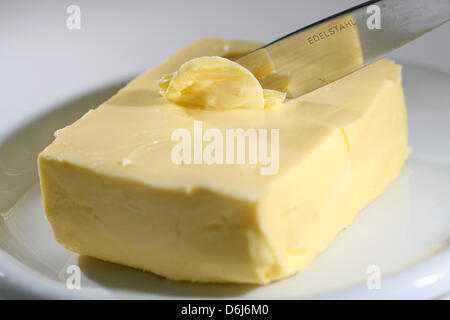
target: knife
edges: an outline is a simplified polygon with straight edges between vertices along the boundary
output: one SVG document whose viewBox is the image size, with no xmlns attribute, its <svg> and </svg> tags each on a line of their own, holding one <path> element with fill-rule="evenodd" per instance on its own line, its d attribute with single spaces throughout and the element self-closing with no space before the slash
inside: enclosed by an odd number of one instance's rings
<svg viewBox="0 0 450 320">
<path fill-rule="evenodd" d="M 289 75 L 291 80 L 287 89 L 289 98 L 293 98 L 314 90 L 341 78 L 381 58 L 385 55 L 417 38 L 450 20 L 450 0 L 372 0 L 300 29 L 236 59 L 236 62 L 248 67 L 258 63 L 262 52 L 270 57 L 277 73 Z"/>
</svg>

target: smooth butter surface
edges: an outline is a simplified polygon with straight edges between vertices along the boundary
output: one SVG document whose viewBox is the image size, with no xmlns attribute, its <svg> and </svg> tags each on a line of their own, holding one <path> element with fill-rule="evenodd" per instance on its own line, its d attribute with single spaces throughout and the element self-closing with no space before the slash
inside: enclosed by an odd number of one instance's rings
<svg viewBox="0 0 450 320">
<path fill-rule="evenodd" d="M 73 124 L 59 131 L 56 140 L 39 155 L 39 167 L 45 210 L 58 242 L 76 252 L 154 272 L 172 279 L 194 281 L 264 283 L 291 275 L 307 266 L 314 256 L 324 249 L 340 230 L 348 226 L 358 211 L 382 192 L 398 173 L 409 152 L 400 67 L 387 60 L 380 61 L 332 84 L 301 97 L 269 109 L 206 110 L 180 107 L 160 97 L 157 82 L 162 76 L 176 70 L 187 60 L 201 56 L 231 56 L 258 48 L 258 43 L 204 39 L 186 47 L 157 67 L 142 74 L 108 101 Z M 177 166 L 171 162 L 170 153 L 176 143 L 170 140 L 171 133 L 178 128 L 186 128 L 192 132 L 194 120 L 203 120 L 203 129 L 216 128 L 222 131 L 232 128 L 279 129 L 279 170 L 277 175 L 260 175 L 260 165 L 191 165 Z"/>
</svg>

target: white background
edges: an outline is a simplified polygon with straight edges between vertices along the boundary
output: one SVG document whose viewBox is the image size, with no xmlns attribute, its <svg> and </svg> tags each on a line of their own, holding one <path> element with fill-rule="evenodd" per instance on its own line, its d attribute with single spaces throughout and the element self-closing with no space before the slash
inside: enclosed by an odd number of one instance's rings
<svg viewBox="0 0 450 320">
<path fill-rule="evenodd" d="M 237 0 L 216 1 L 212 0 L 144 1 L 98 1 L 88 0 L 18 1 L 0 0 L 0 101 L 6 102 L 1 104 L 0 135 L 30 117 L 63 101 L 124 78 L 133 76 L 158 63 L 177 49 L 201 37 L 219 37 L 255 40 L 267 42 L 324 17 L 363 2 L 359 0 Z M 450 23 L 440 28 L 397 51 L 393 56 L 438 68 L 450 72 Z M 71 3 L 81 7 L 81 30 L 70 30 L 66 28 L 67 8 Z"/>
</svg>

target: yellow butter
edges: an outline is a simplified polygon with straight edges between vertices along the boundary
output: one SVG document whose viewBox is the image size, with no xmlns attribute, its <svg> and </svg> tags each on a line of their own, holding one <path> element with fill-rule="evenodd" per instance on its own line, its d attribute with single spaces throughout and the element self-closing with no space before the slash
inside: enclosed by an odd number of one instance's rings
<svg viewBox="0 0 450 320">
<path fill-rule="evenodd" d="M 178 104 L 189 107 L 200 107 L 208 109 L 252 108 L 259 109 L 264 108 L 264 101 L 263 90 L 259 82 L 251 72 L 237 63 L 227 59 L 215 56 L 216 57 L 204 57 L 193 59 L 183 64 L 177 72 L 171 78 L 164 96 L 169 100 Z M 159 83 L 160 87 L 168 79 L 166 75 Z"/>
<path fill-rule="evenodd" d="M 264 103 L 265 107 L 271 107 L 279 105 L 286 99 L 286 92 L 281 92 L 276 90 L 268 89 L 264 89 L 263 92 L 264 99 Z"/>
<path fill-rule="evenodd" d="M 165 75 L 158 81 L 158 85 L 160 88 L 161 89 L 160 94 L 163 95 L 165 94 L 168 88 L 170 83 L 172 80 L 174 76 L 174 73 L 170 73 Z"/>
<path fill-rule="evenodd" d="M 308 266 L 312 259 L 325 249 L 337 234 L 351 223 L 357 212 L 383 192 L 397 175 L 408 154 L 406 117 L 401 80 L 401 68 L 391 61 L 382 60 L 331 84 L 298 98 L 289 100 L 277 108 L 250 108 L 206 110 L 202 108 L 186 108 L 170 102 L 159 94 L 158 80 L 164 75 L 179 69 L 182 64 L 196 57 L 230 55 L 255 49 L 260 44 L 207 38 L 182 49 L 160 65 L 133 80 L 116 95 L 71 125 L 60 130 L 54 142 L 39 155 L 39 171 L 45 211 L 57 241 L 70 250 L 86 255 L 152 272 L 176 280 L 265 284 L 292 275 Z M 230 128 L 279 130 L 279 167 L 276 174 L 262 175 L 260 170 L 265 164 L 246 164 L 176 165 L 171 160 L 171 153 L 177 142 L 170 139 L 173 131 L 182 128 L 192 134 L 195 126 L 200 120 L 204 130 L 214 129 L 224 134 Z"/>
<path fill-rule="evenodd" d="M 222 57 L 215 56 L 213 57 L 203 57 L 193 59 L 183 64 L 177 72 L 165 75 L 159 80 L 158 85 L 161 89 L 161 93 L 169 100 L 180 105 L 187 107 L 199 107 L 207 109 L 230 109 L 239 108 L 260 109 L 280 104 L 285 100 L 286 94 L 272 90 L 265 91 L 253 73 L 237 63 Z M 261 67 L 259 64 L 255 68 L 259 68 L 257 74 L 261 74 Z M 268 55 L 265 62 L 270 61 Z M 275 71 L 271 67 L 270 72 Z"/>
</svg>

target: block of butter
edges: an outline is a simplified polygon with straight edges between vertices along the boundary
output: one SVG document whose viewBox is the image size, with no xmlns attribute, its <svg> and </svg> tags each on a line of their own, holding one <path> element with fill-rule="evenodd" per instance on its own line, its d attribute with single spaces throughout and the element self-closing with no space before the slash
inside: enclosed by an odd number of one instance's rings
<svg viewBox="0 0 450 320">
<path fill-rule="evenodd" d="M 39 155 L 38 164 L 45 212 L 58 242 L 68 249 L 88 256 L 145 270 L 175 280 L 264 284 L 290 276 L 307 267 L 311 260 L 327 247 L 336 235 L 350 224 L 358 211 L 382 193 L 398 174 L 408 154 L 406 114 L 401 81 L 401 67 L 388 60 L 379 61 L 344 78 L 301 97 L 289 100 L 272 108 L 213 110 L 180 106 L 161 96 L 158 81 L 165 75 L 175 72 L 185 61 L 202 56 L 234 57 L 258 47 L 259 43 L 204 39 L 183 48 L 161 64 L 133 80 L 109 100 L 74 123 L 58 131 L 55 140 Z M 175 151 L 183 139 L 188 137 L 181 159 Z M 244 159 L 227 158 L 230 152 L 237 158 L 239 146 L 244 147 Z M 230 132 L 244 132 L 244 137 L 238 143 L 239 137 L 227 140 Z M 251 156 L 251 141 L 256 143 L 258 154 Z M 224 141 L 215 141 L 214 153 L 209 150 L 213 140 L 221 137 Z"/>
</svg>

